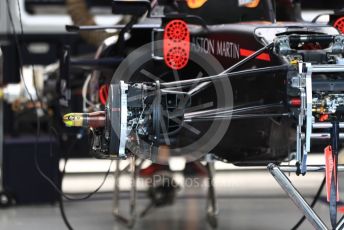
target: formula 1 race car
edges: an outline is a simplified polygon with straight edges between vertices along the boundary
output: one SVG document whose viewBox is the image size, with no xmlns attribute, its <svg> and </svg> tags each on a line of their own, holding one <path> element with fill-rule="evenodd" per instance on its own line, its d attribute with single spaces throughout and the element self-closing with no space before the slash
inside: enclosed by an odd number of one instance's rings
<svg viewBox="0 0 344 230">
<path fill-rule="evenodd" d="M 104 111 L 92 116 L 74 114 L 65 116 L 66 122 L 72 127 L 78 120 L 91 127 L 92 135 L 92 153 L 99 158 L 127 157 L 128 152 L 161 164 L 168 156 L 185 156 L 195 160 L 207 153 L 213 153 L 221 160 L 239 165 L 265 165 L 272 162 L 281 162 L 288 159 L 290 154 L 295 151 L 301 174 L 306 172 L 306 158 L 311 146 L 311 139 L 330 139 L 329 133 L 316 132 L 321 128 L 330 129 L 332 122 L 342 122 L 342 103 L 344 99 L 342 78 L 344 38 L 336 29 L 330 26 L 307 23 L 270 23 L 265 21 L 218 25 L 208 25 L 199 17 L 186 14 L 169 13 L 162 18 L 161 25 L 151 24 L 132 24 L 122 30 L 132 29 L 131 37 L 126 44 L 118 39 L 116 51 L 120 49 L 128 56 L 115 71 L 108 91 L 109 96 Z M 114 1 L 114 9 L 127 14 L 132 6 L 141 14 L 151 5 L 146 2 L 138 2 Z M 135 31 L 142 36 L 153 38 L 151 42 L 133 51 L 132 42 L 136 35 Z M 168 151 L 160 151 L 161 146 L 168 146 Z M 91 119 L 102 121 L 92 125 Z M 127 48 L 118 46 L 121 41 Z M 68 29 L 90 29 L 74 27 Z"/>
<path fill-rule="evenodd" d="M 103 102 L 103 109 L 92 108 L 92 113 L 70 113 L 63 116 L 66 126 L 76 126 L 89 128 L 91 135 L 91 154 L 100 159 L 125 159 L 132 154 L 159 164 L 165 164 L 171 156 L 184 156 L 190 161 L 199 160 L 209 152 L 218 160 L 241 166 L 256 166 L 267 165 L 274 176 L 279 178 L 281 186 L 286 190 L 316 228 L 323 229 L 323 224 L 303 201 L 293 191 L 275 165 L 285 161 L 296 160 L 295 173 L 305 175 L 308 169 L 307 158 L 315 139 L 317 145 L 330 145 L 332 172 L 331 186 L 338 186 L 334 179 L 338 168 L 338 152 L 343 135 L 340 131 L 344 126 L 344 38 L 339 27 L 300 21 L 299 12 L 295 11 L 276 22 L 275 7 L 272 1 L 220 1 L 219 15 L 202 8 L 214 9 L 210 2 L 191 0 L 186 2 L 164 1 L 151 2 L 143 0 L 137 1 L 114 0 L 113 13 L 133 15 L 128 24 L 109 27 L 81 26 L 66 26 L 69 31 L 109 29 L 120 29 L 119 37 L 106 39 L 97 54 L 97 63 L 107 63 L 109 56 L 121 61 L 115 66 L 95 70 L 90 78 L 91 89 L 100 88 L 99 97 L 94 93 L 90 96 Z M 292 10 L 296 8 L 277 5 L 277 9 Z M 142 15 L 147 15 L 150 20 L 137 22 Z M 232 14 L 225 15 L 224 9 L 231 9 Z M 337 223 L 331 218 L 333 226 Z"/>
</svg>

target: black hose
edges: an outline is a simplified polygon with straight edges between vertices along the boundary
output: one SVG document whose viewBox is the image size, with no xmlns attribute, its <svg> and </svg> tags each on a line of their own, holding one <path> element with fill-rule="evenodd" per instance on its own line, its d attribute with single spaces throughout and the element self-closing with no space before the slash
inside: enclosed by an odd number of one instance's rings
<svg viewBox="0 0 344 230">
<path fill-rule="evenodd" d="M 40 118 L 38 113 L 36 111 L 36 139 L 34 145 L 34 161 L 35 167 L 39 174 L 59 193 L 60 197 L 59 201 L 61 214 L 64 222 L 69 230 L 73 230 L 68 220 L 64 210 L 63 201 L 63 197 L 70 200 L 84 200 L 89 198 L 98 192 L 105 182 L 109 174 L 111 169 L 112 161 L 111 162 L 108 170 L 105 175 L 103 180 L 97 189 L 83 197 L 79 198 L 72 198 L 63 193 L 60 188 L 58 188 L 56 184 L 43 172 L 40 166 L 38 161 L 39 147 L 38 145 L 40 136 L 40 127 L 41 123 Z M 22 70 L 23 60 L 21 51 L 21 47 L 19 39 L 16 33 L 13 17 L 10 6 L 10 0 L 6 0 L 7 9 L 8 17 L 9 15 L 10 24 L 13 34 L 17 52 L 19 64 L 19 74 L 24 85 L 24 90 L 28 93 L 30 101 L 34 104 L 33 98 L 27 87 Z M 24 36 L 23 27 L 21 16 L 21 10 L 19 0 L 17 2 L 19 13 L 20 30 L 22 37 Z M 71 150 L 74 144 L 70 147 L 70 151 Z M 52 148 L 49 149 L 52 151 Z M 52 142 L 49 143 L 52 144 Z"/>
<path fill-rule="evenodd" d="M 73 230 L 73 228 L 70 223 L 67 217 L 65 212 L 64 207 L 63 197 L 61 195 L 59 198 L 59 207 L 61 215 L 62 218 L 64 223 L 68 230 Z"/>
</svg>

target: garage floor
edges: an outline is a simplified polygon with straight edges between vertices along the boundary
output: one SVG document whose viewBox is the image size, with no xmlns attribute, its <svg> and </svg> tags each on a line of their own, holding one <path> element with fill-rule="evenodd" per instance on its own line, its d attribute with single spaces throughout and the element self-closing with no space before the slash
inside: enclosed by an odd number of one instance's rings
<svg viewBox="0 0 344 230">
<path fill-rule="evenodd" d="M 254 198 L 245 199 L 241 198 L 220 199 L 219 229 L 234 229 L 238 230 L 257 229 L 291 229 L 291 226 L 299 219 L 300 214 L 288 200 L 281 198 L 274 198 L 270 199 Z M 162 208 L 155 212 L 138 221 L 134 229 L 157 229 L 161 230 L 174 229 L 186 229 L 190 230 L 211 229 L 207 224 L 204 217 L 204 210 L 205 204 L 204 200 L 198 199 L 189 199 L 185 200 L 178 200 L 174 206 L 167 208 Z M 12 208 L 5 211 L 1 211 L 0 229 L 24 229 L 31 230 L 43 229 L 56 230 L 65 229 L 61 220 L 58 208 L 53 206 L 42 206 L 38 207 L 26 207 Z M 111 212 L 111 202 L 108 200 L 95 200 L 86 202 L 70 203 L 66 203 L 67 214 L 74 229 L 109 229 L 118 230 L 127 228 L 112 219 Z M 320 213 L 325 216 L 327 215 L 325 207 L 320 207 Z M 301 229 L 312 229 L 308 223 L 305 223 Z"/>
<path fill-rule="evenodd" d="M 219 229 L 234 229 L 238 230 L 257 229 L 290 229 L 297 221 L 301 215 L 299 211 L 278 186 L 272 177 L 264 170 L 252 170 L 248 171 L 236 170 L 217 173 L 215 184 L 218 196 L 219 212 Z M 178 194 L 178 198 L 173 206 L 156 209 L 143 218 L 138 220 L 134 229 L 155 229 L 159 230 L 170 229 L 186 229 L 190 230 L 211 229 L 208 225 L 205 218 L 206 194 L 206 182 L 204 178 L 200 186 L 189 186 L 189 179 L 185 179 L 181 174 L 176 174 L 175 179 L 182 187 Z M 66 213 L 74 229 L 92 230 L 97 229 L 108 230 L 128 229 L 120 223 L 115 221 L 111 213 L 112 203 L 111 189 L 113 185 L 113 178 L 109 177 L 101 193 L 86 201 L 65 202 Z M 9 229 L 14 230 L 18 229 L 35 230 L 40 229 L 49 230 L 66 229 L 61 219 L 58 205 L 44 205 L 42 206 L 34 206 L 16 207 L 0 210 L 0 229 Z M 313 173 L 303 177 L 290 176 L 291 181 L 295 182 L 295 186 L 310 200 L 320 184 L 324 173 Z M 104 175 L 95 175 L 77 175 L 67 176 L 64 182 L 64 190 L 70 192 L 82 190 L 82 185 L 91 190 L 86 184 L 97 185 Z M 148 202 L 144 192 L 144 186 L 139 183 L 138 212 L 141 212 Z M 323 218 L 329 226 L 328 206 L 319 201 L 316 208 L 317 213 Z M 124 211 L 128 211 L 128 196 L 127 192 L 121 192 L 121 203 Z M 130 182 L 128 176 L 122 176 L 121 181 L 122 188 Z M 306 220 L 301 229 L 313 229 Z"/>
</svg>

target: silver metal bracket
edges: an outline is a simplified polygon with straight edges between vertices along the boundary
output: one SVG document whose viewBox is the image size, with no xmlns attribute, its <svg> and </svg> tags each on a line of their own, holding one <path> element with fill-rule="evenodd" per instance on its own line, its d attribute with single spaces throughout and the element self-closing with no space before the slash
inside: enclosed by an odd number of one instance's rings
<svg viewBox="0 0 344 230">
<path fill-rule="evenodd" d="M 121 99 L 121 107 L 120 113 L 121 119 L 120 138 L 119 153 L 118 153 L 120 158 L 124 158 L 125 159 L 127 157 L 125 152 L 127 139 L 127 115 L 128 111 L 127 106 L 127 98 L 128 84 L 125 84 L 124 81 L 120 81 Z"/>
<path fill-rule="evenodd" d="M 306 79 L 302 78 L 299 76 L 295 77 L 294 76 L 291 80 L 291 86 L 295 88 L 302 88 L 306 87 Z"/>
<path fill-rule="evenodd" d="M 342 35 L 337 35 L 336 37 L 335 35 L 334 41 L 332 47 L 332 53 L 339 54 L 343 54 L 344 52 L 344 36 Z"/>
<path fill-rule="evenodd" d="M 163 45 L 161 41 L 163 40 L 163 36 L 164 30 L 163 28 L 154 28 L 152 31 L 152 40 L 153 42 L 151 44 L 151 55 L 153 60 L 155 60 L 160 61 L 164 59 L 163 54 Z M 157 47 L 157 46 L 161 46 L 162 47 Z"/>
<path fill-rule="evenodd" d="M 312 134 L 312 125 L 313 121 L 312 110 L 312 98 L 313 100 L 312 91 L 312 67 L 311 63 L 307 63 L 299 62 L 298 67 L 298 75 L 292 78 L 292 82 L 291 86 L 300 90 L 300 95 L 301 103 L 298 118 L 298 122 L 296 130 L 296 159 L 297 163 L 300 167 L 300 173 L 304 175 L 307 171 L 307 156 L 310 151 Z M 302 133 L 302 128 L 305 127 L 305 134 Z"/>
<path fill-rule="evenodd" d="M 311 144 L 312 126 L 313 121 L 312 110 L 312 67 L 310 63 L 306 63 L 305 65 L 306 69 L 305 77 L 306 81 L 306 85 L 305 90 L 306 94 L 305 95 L 306 103 L 305 107 L 306 131 L 305 145 L 303 149 L 303 153 L 302 158 L 303 156 L 301 167 L 301 174 L 305 174 L 307 171 L 307 158 L 308 154 L 310 151 Z"/>
<path fill-rule="evenodd" d="M 279 37 L 275 39 L 275 52 L 281 55 L 287 55 L 291 53 L 292 51 L 291 46 L 290 48 L 289 36 L 285 35 L 281 36 L 279 36 Z"/>
</svg>

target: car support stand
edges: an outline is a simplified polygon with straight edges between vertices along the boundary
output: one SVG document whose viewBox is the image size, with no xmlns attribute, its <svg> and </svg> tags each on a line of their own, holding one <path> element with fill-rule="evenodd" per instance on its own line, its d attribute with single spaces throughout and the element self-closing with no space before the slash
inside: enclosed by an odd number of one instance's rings
<svg viewBox="0 0 344 230">
<path fill-rule="evenodd" d="M 207 220 L 211 227 L 213 228 L 217 228 L 218 224 L 218 218 L 217 220 L 218 211 L 216 197 L 214 185 L 214 179 L 215 169 L 214 167 L 215 161 L 212 154 L 208 154 L 207 156 L 206 154 L 206 166 L 208 173 L 208 185 L 207 204 Z"/>
<path fill-rule="evenodd" d="M 136 158 L 137 157 L 133 156 L 130 159 L 129 168 L 130 166 L 131 176 L 131 182 L 129 210 L 129 214 L 128 218 L 120 214 L 119 209 L 119 200 L 120 190 L 119 186 L 120 170 L 120 160 L 116 160 L 115 179 L 114 189 L 113 204 L 113 213 L 114 217 L 125 224 L 130 228 L 131 228 L 135 225 L 136 219 L 136 207 L 137 189 L 136 184 L 137 186 L 137 175 L 141 166 L 142 162 L 137 166 L 136 163 Z"/>
<path fill-rule="evenodd" d="M 327 227 L 326 226 L 302 196 L 287 177 L 281 170 L 278 166 L 272 163 L 268 164 L 268 169 L 272 175 L 274 177 L 281 187 L 287 194 L 294 203 L 300 210 L 305 216 L 310 223 L 312 224 L 315 229 L 327 229 Z M 295 166 L 295 173 L 297 169 Z M 308 171 L 310 171 L 309 168 Z"/>
<path fill-rule="evenodd" d="M 326 187 L 330 187 L 330 191 L 328 195 L 328 198 L 330 206 L 330 214 L 332 229 L 344 229 L 344 215 L 338 223 L 337 221 L 337 192 L 338 186 L 337 181 L 337 172 L 344 171 L 344 165 L 338 165 L 338 153 L 340 134 L 340 126 L 344 125 L 338 121 L 334 121 L 330 123 L 317 124 L 313 124 L 313 128 L 331 128 L 331 132 L 330 137 L 331 141 L 330 152 L 332 158 L 332 162 L 327 165 L 306 165 L 307 172 L 326 171 L 326 176 L 329 181 Z M 324 223 L 309 205 L 298 191 L 293 185 L 283 172 L 296 172 L 300 169 L 296 166 L 282 166 L 280 167 L 272 163 L 268 164 L 268 169 L 272 175 L 294 203 L 300 210 L 315 229 L 328 229 Z"/>
<path fill-rule="evenodd" d="M 306 218 L 312 225 L 315 229 L 320 230 L 327 230 L 329 229 L 314 211 L 299 192 L 293 185 L 291 181 L 287 177 L 283 172 L 296 172 L 297 168 L 296 166 L 282 166 L 280 167 L 272 163 L 267 166 L 269 171 L 276 180 L 280 186 L 287 194 L 293 202 L 299 209 Z M 326 170 L 324 165 L 307 165 L 308 172 L 317 172 Z M 333 229 L 339 230 L 344 229 L 344 215 Z M 338 165 L 338 172 L 344 172 L 344 165 Z"/>
</svg>

